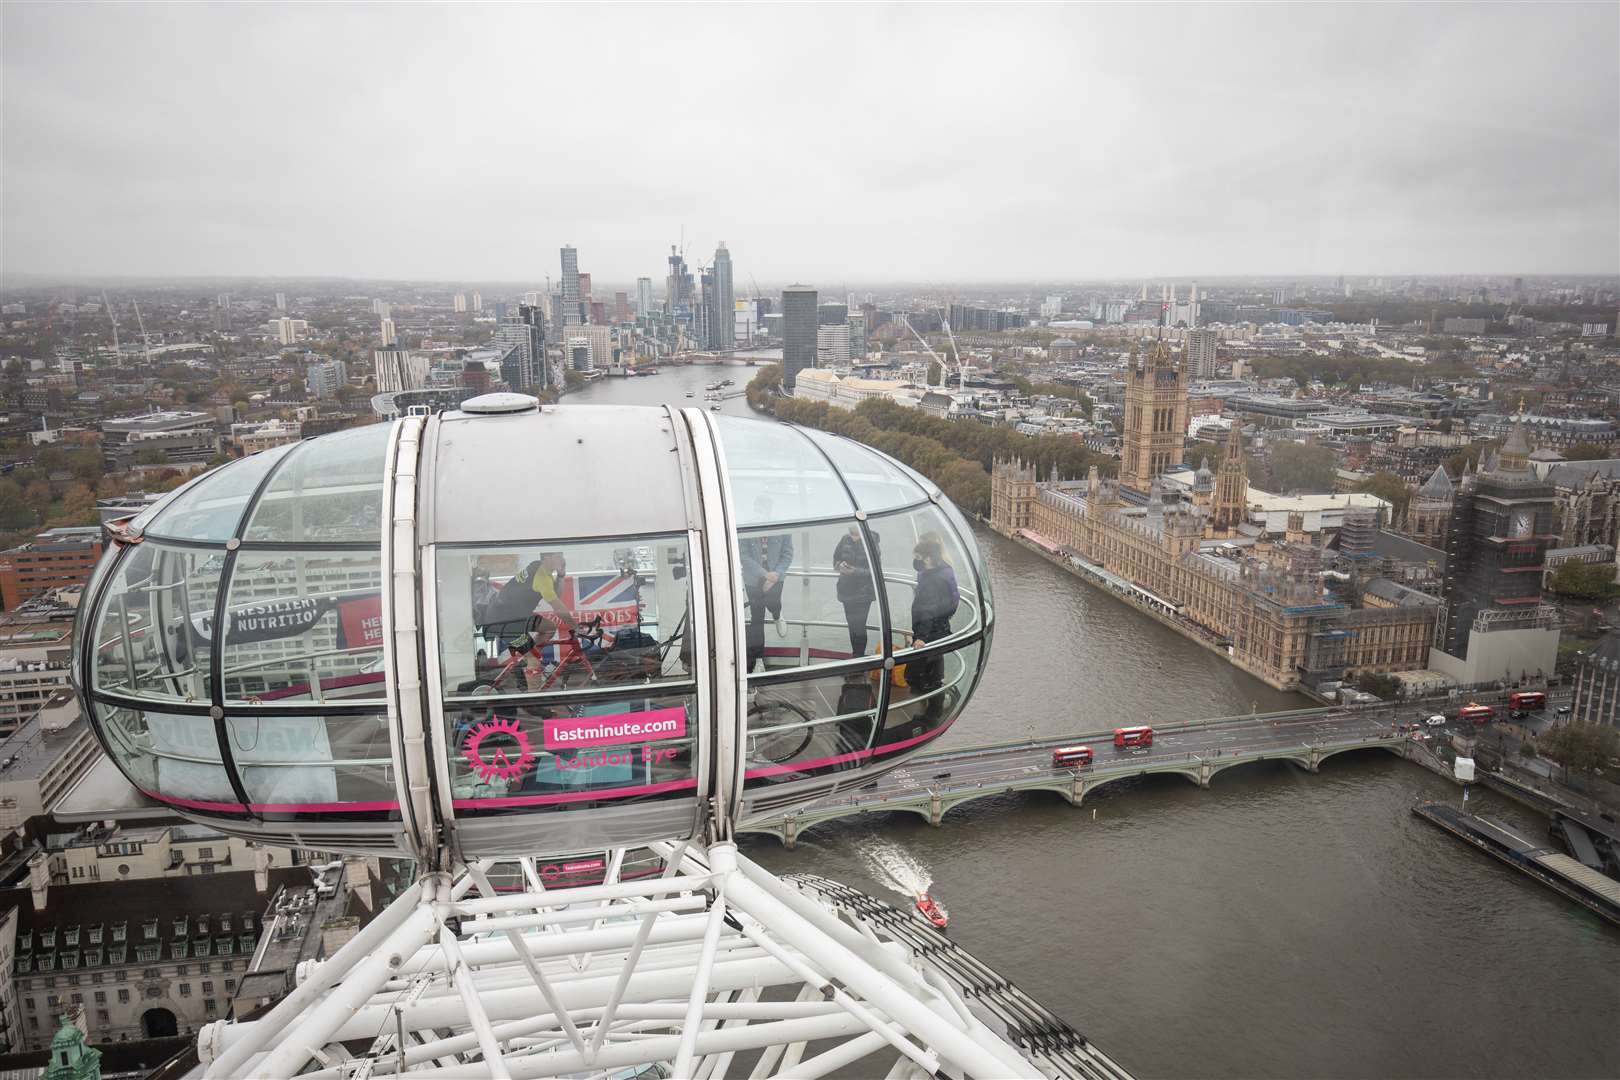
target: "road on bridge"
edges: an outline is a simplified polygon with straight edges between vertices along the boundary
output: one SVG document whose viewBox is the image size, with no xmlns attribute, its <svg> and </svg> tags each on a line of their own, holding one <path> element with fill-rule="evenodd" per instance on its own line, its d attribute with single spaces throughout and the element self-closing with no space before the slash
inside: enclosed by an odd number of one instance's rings
<svg viewBox="0 0 1620 1080">
<path fill-rule="evenodd" d="M 970 788 L 1000 786 L 1059 772 L 1084 775 L 1126 772 L 1132 766 L 1155 767 L 1175 760 L 1220 759 L 1318 745 L 1324 748 L 1396 734 L 1400 726 L 1417 723 L 1419 732 L 1437 739 L 1454 732 L 1475 734 L 1479 729 L 1453 720 L 1431 727 L 1424 722 L 1442 707 L 1433 702 L 1366 709 L 1320 710 L 1222 719 L 1156 729 L 1153 747 L 1115 749 L 1110 733 L 939 751 L 914 758 L 865 787 L 816 802 L 799 812 L 808 816 L 832 809 L 881 809 L 884 803 L 915 800 L 931 791 L 946 794 Z M 1050 758 L 1055 747 L 1089 745 L 1095 754 L 1094 764 L 1084 769 L 1055 769 Z M 1547 710 L 1549 717 L 1565 697 L 1550 695 Z M 1452 713 L 1460 702 L 1443 706 Z"/>
</svg>

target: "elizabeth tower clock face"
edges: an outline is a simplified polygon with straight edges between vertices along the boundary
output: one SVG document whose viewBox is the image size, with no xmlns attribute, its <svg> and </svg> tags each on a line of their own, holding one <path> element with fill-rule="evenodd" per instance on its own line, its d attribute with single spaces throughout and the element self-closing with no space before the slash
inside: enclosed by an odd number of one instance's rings
<svg viewBox="0 0 1620 1080">
<path fill-rule="evenodd" d="M 1534 530 L 1535 512 L 1531 509 L 1517 509 L 1512 512 L 1510 531 L 1510 535 L 1514 537 L 1532 536 Z"/>
</svg>

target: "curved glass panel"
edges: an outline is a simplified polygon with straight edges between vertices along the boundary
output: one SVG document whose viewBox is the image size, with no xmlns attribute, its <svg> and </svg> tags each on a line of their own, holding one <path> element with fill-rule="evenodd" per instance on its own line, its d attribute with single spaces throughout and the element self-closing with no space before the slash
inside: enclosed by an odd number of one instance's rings
<svg viewBox="0 0 1620 1080">
<path fill-rule="evenodd" d="M 685 693 L 652 694 L 608 701 L 495 703 L 462 701 L 446 710 L 452 802 L 458 813 L 480 810 L 582 810 L 601 803 L 690 796 L 695 785 L 694 763 L 698 720 L 694 699 Z"/>
<path fill-rule="evenodd" d="M 144 530 L 147 535 L 187 540 L 223 542 L 233 537 L 249 500 L 268 472 L 298 444 L 288 445 L 269 449 L 220 467 L 186 490 L 152 519 Z"/>
<path fill-rule="evenodd" d="M 437 593 L 442 677 L 446 695 L 518 694 L 606 685 L 691 679 L 691 609 L 687 540 L 684 536 L 538 545 L 494 545 L 487 548 L 437 550 Z"/>
<path fill-rule="evenodd" d="M 232 754 L 254 812 L 269 818 L 289 818 L 310 814 L 346 813 L 380 817 L 397 816 L 399 808 L 392 767 L 387 715 L 382 712 L 364 715 L 231 715 L 226 719 Z"/>
<path fill-rule="evenodd" d="M 938 507 L 930 503 L 911 511 L 871 518 L 866 524 L 879 539 L 883 555 L 882 570 L 893 627 L 893 643 L 896 653 L 966 634 L 978 628 L 980 615 L 973 563 Z"/>
<path fill-rule="evenodd" d="M 950 725 L 960 713 L 975 683 L 984 651 L 981 642 L 973 642 L 942 654 L 914 659 L 896 667 L 891 679 L 890 701 L 875 745 L 879 755 L 902 751 L 926 741 Z"/>
<path fill-rule="evenodd" d="M 95 622 L 95 641 L 91 664 L 91 682 L 94 689 L 143 697 L 205 703 L 210 700 L 210 652 L 215 599 L 225 558 L 224 551 L 169 547 L 150 539 L 127 551 L 108 587 Z"/>
<path fill-rule="evenodd" d="M 740 418 L 718 417 L 716 421 L 726 459 L 736 523 L 743 527 L 852 515 L 855 508 L 824 456 L 795 427 Z"/>
<path fill-rule="evenodd" d="M 812 429 L 800 429 L 827 453 L 853 494 L 858 507 L 870 513 L 900 508 L 920 502 L 927 498 L 927 492 L 894 462 L 885 456 L 858 443 L 832 434 Z"/>
<path fill-rule="evenodd" d="M 377 552 L 258 551 L 239 551 L 228 588 L 225 623 L 221 637 L 223 686 L 225 699 L 256 701 L 382 700 L 386 697 L 381 616 L 381 557 Z"/>
<path fill-rule="evenodd" d="M 205 715 L 186 715 L 149 710 L 141 711 L 111 707 L 98 703 L 93 706 L 109 753 L 146 793 L 166 799 L 191 809 L 241 812 L 245 808 L 237 801 L 222 763 L 213 720 Z"/>
<path fill-rule="evenodd" d="M 256 504 L 244 535 L 246 541 L 381 544 L 381 507 L 386 448 L 393 425 L 382 423 L 342 431 L 297 444 L 299 450 L 277 474 Z"/>
<path fill-rule="evenodd" d="M 749 693 L 745 750 L 745 780 L 748 787 L 787 782 L 810 776 L 859 768 L 870 758 L 876 722 L 876 702 L 882 670 L 774 684 Z"/>
<path fill-rule="evenodd" d="M 883 638 L 872 559 L 857 522 L 830 523 L 741 530 L 737 539 L 744 591 L 743 617 L 748 671 L 772 671 L 843 661 L 880 651 Z"/>
<path fill-rule="evenodd" d="M 960 537 L 968 546 L 978 578 L 978 585 L 985 607 L 984 620 L 987 624 L 993 619 L 993 600 L 989 567 L 983 548 L 978 544 L 973 526 L 949 498 L 942 498 L 936 505 L 942 510 L 956 528 Z"/>
</svg>

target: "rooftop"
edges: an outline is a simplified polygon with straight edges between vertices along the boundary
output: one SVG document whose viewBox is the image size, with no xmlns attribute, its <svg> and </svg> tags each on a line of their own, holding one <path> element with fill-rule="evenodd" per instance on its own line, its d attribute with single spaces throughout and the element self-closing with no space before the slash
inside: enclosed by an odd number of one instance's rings
<svg viewBox="0 0 1620 1080">
<path fill-rule="evenodd" d="M 61 757 L 62 753 L 88 732 L 88 724 L 79 709 L 72 691 L 64 689 L 52 694 L 43 708 L 0 742 L 0 782 L 15 782 L 36 779 Z M 74 711 L 74 719 L 64 727 L 48 730 L 43 720 L 49 710 L 70 708 Z"/>
</svg>

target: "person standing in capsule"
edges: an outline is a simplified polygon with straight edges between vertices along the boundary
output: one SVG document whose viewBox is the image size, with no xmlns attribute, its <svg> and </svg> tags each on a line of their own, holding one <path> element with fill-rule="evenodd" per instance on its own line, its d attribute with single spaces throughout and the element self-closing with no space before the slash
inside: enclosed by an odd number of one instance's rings
<svg viewBox="0 0 1620 1080">
<path fill-rule="evenodd" d="M 937 534 L 930 532 L 920 537 L 914 548 L 913 568 L 918 576 L 911 609 L 912 634 L 910 647 L 919 648 L 949 636 L 951 630 L 950 621 L 959 604 L 958 585 L 954 570 L 944 556 L 942 543 Z M 937 690 L 943 685 L 943 655 L 935 655 L 906 663 L 906 681 L 909 688 L 919 694 Z M 922 716 L 928 719 L 937 718 L 943 708 L 943 695 L 936 693 L 928 698 Z"/>
<path fill-rule="evenodd" d="M 871 607 L 876 597 L 870 562 L 859 524 L 852 524 L 835 546 L 833 560 L 837 573 L 836 594 L 845 611 L 852 657 L 865 656 L 868 640 L 868 619 Z M 877 537 L 874 533 L 873 541 L 876 551 Z"/>
<path fill-rule="evenodd" d="M 791 534 L 741 536 L 739 543 L 743 582 L 750 609 L 745 641 L 747 666 L 750 673 L 765 658 L 764 623 L 768 612 L 780 637 L 786 637 L 786 623 L 782 616 L 782 599 L 785 576 L 795 554 Z M 759 495 L 754 502 L 754 517 L 761 521 L 769 521 L 773 504 L 767 495 Z"/>
</svg>

